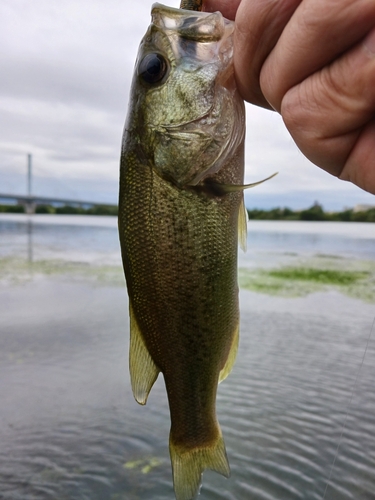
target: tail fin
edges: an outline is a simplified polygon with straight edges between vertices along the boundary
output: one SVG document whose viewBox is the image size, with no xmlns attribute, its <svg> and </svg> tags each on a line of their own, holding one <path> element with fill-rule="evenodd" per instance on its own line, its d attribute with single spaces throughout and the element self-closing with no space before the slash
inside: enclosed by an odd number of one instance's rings
<svg viewBox="0 0 375 500">
<path fill-rule="evenodd" d="M 215 443 L 207 446 L 191 449 L 187 449 L 173 444 L 172 438 L 170 438 L 170 453 L 172 464 L 174 488 L 176 497 L 176 500 L 193 500 L 200 489 L 202 474 L 205 469 L 211 469 L 227 477 L 231 476 L 223 438 L 221 432 Z"/>
</svg>

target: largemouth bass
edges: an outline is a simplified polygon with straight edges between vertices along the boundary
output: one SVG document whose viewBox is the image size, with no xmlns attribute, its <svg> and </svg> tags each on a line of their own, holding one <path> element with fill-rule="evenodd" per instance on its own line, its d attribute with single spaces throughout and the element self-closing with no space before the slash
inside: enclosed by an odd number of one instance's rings
<svg viewBox="0 0 375 500">
<path fill-rule="evenodd" d="M 194 497 L 199 487 L 202 473 L 207 467 L 229 477 L 230 472 L 221 431 L 216 417 L 215 404 L 218 383 L 228 375 L 235 360 L 238 344 L 239 318 L 237 272 L 237 252 L 238 232 L 244 238 L 246 234 L 246 219 L 243 200 L 244 148 L 245 119 L 243 102 L 236 90 L 232 63 L 233 41 L 233 24 L 217 12 L 212 14 L 171 8 L 155 3 L 152 8 L 152 21 L 140 45 L 134 75 L 121 155 L 119 210 L 119 231 L 130 306 L 130 363 L 131 381 L 135 399 L 145 405 L 149 393 L 159 373 L 163 374 L 167 391 L 171 416 L 170 449 L 175 492 L 177 500 L 187 500 Z"/>
</svg>

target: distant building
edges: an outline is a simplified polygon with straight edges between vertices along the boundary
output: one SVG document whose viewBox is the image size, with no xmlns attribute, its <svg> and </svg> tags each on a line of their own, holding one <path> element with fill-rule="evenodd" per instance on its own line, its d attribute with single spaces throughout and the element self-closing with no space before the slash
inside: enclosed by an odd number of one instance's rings
<svg viewBox="0 0 375 500">
<path fill-rule="evenodd" d="M 364 212 L 369 210 L 375 208 L 375 205 L 363 204 L 358 204 L 353 208 L 353 212 L 355 213 L 360 212 Z"/>
</svg>

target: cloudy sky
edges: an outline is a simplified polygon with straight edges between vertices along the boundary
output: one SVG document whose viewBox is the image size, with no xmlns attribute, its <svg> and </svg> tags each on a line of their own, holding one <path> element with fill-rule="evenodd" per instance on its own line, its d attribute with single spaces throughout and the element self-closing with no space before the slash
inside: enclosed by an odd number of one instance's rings
<svg viewBox="0 0 375 500">
<path fill-rule="evenodd" d="M 118 167 L 121 138 L 134 62 L 139 42 L 149 23 L 152 0 L 63 0 L 2 0 L 0 6 L 0 68 L 0 192 L 25 193 L 27 153 L 32 153 L 34 177 L 33 192 L 40 194 L 116 203 L 118 187 Z M 262 207 L 289 206 L 293 208 L 305 208 L 317 200 L 328 210 L 336 210 L 362 203 L 375 204 L 374 197 L 349 184 L 333 178 L 310 163 L 297 149 L 277 114 L 247 105 L 246 182 L 253 182 L 278 171 L 279 175 L 267 183 L 246 193 L 247 207 Z M 178 1 L 167 0 L 166 4 L 177 7 Z"/>
</svg>

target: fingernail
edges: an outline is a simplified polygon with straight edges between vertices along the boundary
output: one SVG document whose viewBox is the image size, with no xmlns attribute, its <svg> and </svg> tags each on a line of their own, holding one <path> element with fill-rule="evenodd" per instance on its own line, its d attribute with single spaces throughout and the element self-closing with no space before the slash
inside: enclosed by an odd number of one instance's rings
<svg viewBox="0 0 375 500">
<path fill-rule="evenodd" d="M 364 46 L 371 55 L 371 56 L 375 56 L 375 29 L 374 29 L 367 35 L 363 42 L 363 44 Z"/>
</svg>

